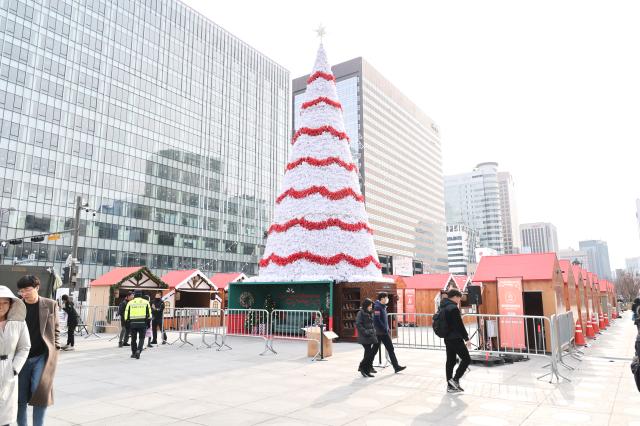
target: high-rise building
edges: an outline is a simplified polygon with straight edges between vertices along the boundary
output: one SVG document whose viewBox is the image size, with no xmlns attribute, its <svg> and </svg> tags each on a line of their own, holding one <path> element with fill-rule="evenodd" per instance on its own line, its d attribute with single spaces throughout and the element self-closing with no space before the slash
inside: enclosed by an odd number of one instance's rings
<svg viewBox="0 0 640 426">
<path fill-rule="evenodd" d="M 374 239 L 384 273 L 392 273 L 394 260 L 404 263 L 410 259 L 415 273 L 435 271 L 444 272 L 448 269 L 440 136 L 436 124 L 428 117 L 406 96 L 362 58 L 356 58 L 332 67 L 354 160 L 358 168 L 370 224 L 374 232 Z M 303 101 L 308 75 L 293 80 L 293 128 L 298 129 L 300 105 Z"/>
<path fill-rule="evenodd" d="M 500 201 L 503 230 L 504 254 L 515 254 L 519 252 L 520 246 L 520 237 L 516 198 L 514 181 L 512 175 L 508 172 L 498 172 L 498 180 L 500 191 Z"/>
<path fill-rule="evenodd" d="M 580 241 L 579 244 L 580 250 L 586 251 L 589 257 L 590 264 L 592 268 L 590 271 L 596 273 L 599 277 L 604 278 L 611 279 L 612 271 L 611 271 L 609 255 L 607 242 L 600 240 L 588 240 L 584 241 Z"/>
<path fill-rule="evenodd" d="M 521 240 L 522 248 L 528 253 L 537 253 L 558 252 L 558 240 L 556 227 L 550 223 L 537 222 L 539 223 L 529 223 L 520 225 Z"/>
<path fill-rule="evenodd" d="M 626 262 L 626 270 L 631 273 L 631 274 L 636 275 L 640 274 L 640 257 L 635 257 L 631 258 L 627 258 L 625 264 Z"/>
<path fill-rule="evenodd" d="M 498 164 L 493 162 L 477 164 L 473 172 L 449 176 L 445 177 L 445 201 L 447 223 L 462 223 L 478 231 L 481 246 L 491 248 L 500 253 L 504 253 L 505 242 L 503 228 L 502 208 L 500 198 L 500 187 L 498 181 Z"/>
<path fill-rule="evenodd" d="M 1 61 L 0 66 L 0 99 L 3 113 L 0 125 L 0 206 L 16 209 L 2 216 L 0 238 L 9 239 L 73 228 L 76 196 L 81 196 L 96 213 L 82 211 L 79 243 L 80 281 L 97 277 L 115 266 L 147 265 L 160 274 L 172 269 L 198 268 L 207 271 L 241 271 L 255 274 L 286 158 L 290 137 L 290 76 L 287 70 L 179 1 L 91 0 L 78 2 L 66 0 L 44 1 L 13 0 L 0 2 Z M 10 245 L 4 249 L 4 262 L 31 258 L 38 264 L 61 266 L 71 251 L 70 233 L 58 240 Z"/>
<path fill-rule="evenodd" d="M 581 268 L 591 271 L 591 266 L 588 253 L 582 250 L 576 250 L 570 247 L 566 249 L 561 249 L 557 251 L 557 256 L 559 260 L 568 260 L 572 263 L 576 261 L 580 263 Z"/>
<path fill-rule="evenodd" d="M 476 250 L 479 246 L 479 236 L 477 231 L 463 224 L 447 224 L 448 263 L 450 272 L 454 274 L 461 274 L 465 275 L 469 274 L 473 266 L 476 262 Z"/>
</svg>

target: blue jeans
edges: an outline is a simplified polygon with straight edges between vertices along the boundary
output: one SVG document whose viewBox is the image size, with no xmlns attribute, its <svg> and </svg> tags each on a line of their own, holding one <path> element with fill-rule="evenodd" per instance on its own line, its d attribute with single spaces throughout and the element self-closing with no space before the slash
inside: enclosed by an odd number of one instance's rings
<svg viewBox="0 0 640 426">
<path fill-rule="evenodd" d="M 27 405 L 32 395 L 36 390 L 39 384 L 45 365 L 45 363 L 48 355 L 44 354 L 39 356 L 28 358 L 19 374 L 18 403 L 18 412 L 17 421 L 19 426 L 27 426 Z M 33 426 L 43 426 L 46 406 L 33 406 Z"/>
</svg>

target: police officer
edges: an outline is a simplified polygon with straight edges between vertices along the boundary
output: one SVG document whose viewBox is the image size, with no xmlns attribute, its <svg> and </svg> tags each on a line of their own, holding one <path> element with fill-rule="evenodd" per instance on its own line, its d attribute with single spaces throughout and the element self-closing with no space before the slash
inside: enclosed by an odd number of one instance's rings
<svg viewBox="0 0 640 426">
<path fill-rule="evenodd" d="M 125 311 L 125 320 L 131 332 L 131 345 L 132 353 L 131 358 L 139 359 L 144 346 L 145 334 L 147 328 L 149 328 L 151 319 L 151 310 L 149 302 L 143 297 L 143 292 L 137 289 L 134 294 L 134 298 L 127 305 Z"/>
</svg>

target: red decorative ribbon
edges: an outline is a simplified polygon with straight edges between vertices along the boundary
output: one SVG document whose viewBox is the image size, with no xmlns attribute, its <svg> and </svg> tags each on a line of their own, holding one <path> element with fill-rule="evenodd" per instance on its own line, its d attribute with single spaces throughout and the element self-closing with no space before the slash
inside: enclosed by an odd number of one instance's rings
<svg viewBox="0 0 640 426">
<path fill-rule="evenodd" d="M 328 81 L 334 81 L 335 83 L 335 78 L 332 74 L 323 72 L 322 71 L 318 71 L 313 74 L 307 79 L 307 84 L 311 84 L 314 81 L 319 78 L 322 78 Z"/>
<path fill-rule="evenodd" d="M 274 224 L 269 228 L 268 233 L 270 234 L 274 232 L 279 233 L 285 232 L 291 228 L 296 226 L 300 226 L 308 230 L 324 230 L 330 227 L 337 227 L 344 231 L 357 232 L 364 230 L 372 234 L 372 230 L 366 222 L 348 223 L 336 218 L 332 218 L 324 221 L 313 222 L 315 221 L 309 221 L 304 218 L 297 218 L 286 222 L 283 224 Z"/>
<path fill-rule="evenodd" d="M 281 267 L 301 260 L 306 260 L 310 262 L 327 266 L 335 265 L 343 261 L 347 262 L 354 266 L 361 268 L 365 268 L 372 263 L 379 269 L 381 269 L 381 265 L 374 257 L 370 255 L 362 259 L 358 259 L 344 253 L 340 253 L 329 257 L 319 255 L 306 251 L 302 252 L 296 252 L 286 257 L 282 257 L 274 254 L 260 260 L 260 267 L 267 267 L 270 263 L 274 263 Z"/>
<path fill-rule="evenodd" d="M 301 106 L 302 109 L 306 109 L 320 103 L 324 103 L 339 109 L 343 109 L 341 103 L 333 100 L 327 97 L 322 96 L 317 98 L 310 101 L 304 102 Z"/>
<path fill-rule="evenodd" d="M 355 163 L 348 163 L 344 161 L 337 157 L 330 157 L 323 159 L 319 159 L 311 157 L 304 157 L 288 164 L 285 170 L 292 170 L 297 167 L 304 163 L 308 164 L 315 167 L 322 167 L 331 165 L 336 164 L 348 171 L 355 171 L 357 167 Z"/>
<path fill-rule="evenodd" d="M 327 132 L 340 139 L 349 141 L 349 136 L 344 132 L 337 131 L 334 127 L 327 125 L 316 128 L 301 127 L 294 135 L 292 139 L 292 144 L 294 144 L 301 135 L 318 136 L 326 132 Z"/>
<path fill-rule="evenodd" d="M 364 202 L 364 196 L 356 193 L 352 188 L 344 188 L 337 191 L 332 191 L 324 186 L 313 186 L 303 190 L 296 190 L 292 188 L 289 189 L 280 195 L 275 202 L 279 204 L 285 197 L 292 197 L 296 199 L 300 199 L 315 194 L 319 194 L 333 201 L 337 201 L 350 196 L 359 202 Z"/>
</svg>

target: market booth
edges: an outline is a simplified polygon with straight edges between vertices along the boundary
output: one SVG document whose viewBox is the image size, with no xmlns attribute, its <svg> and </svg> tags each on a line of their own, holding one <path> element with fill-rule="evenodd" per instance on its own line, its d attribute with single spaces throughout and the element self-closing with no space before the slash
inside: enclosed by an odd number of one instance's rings
<svg viewBox="0 0 640 426">
<path fill-rule="evenodd" d="M 217 273 L 213 275 L 209 280 L 216 286 L 220 296 L 221 300 L 222 307 L 224 308 L 228 306 L 228 292 L 230 283 L 242 282 L 248 278 L 244 273 L 240 272 L 232 272 L 228 273 Z"/>
<path fill-rule="evenodd" d="M 592 333 L 592 328 L 588 319 L 588 306 L 586 294 L 585 281 L 584 277 L 585 271 L 577 265 L 572 264 L 571 267 L 576 285 L 577 303 L 578 310 L 580 314 L 580 318 L 582 330 L 585 337 L 588 336 L 588 333 Z"/>
<path fill-rule="evenodd" d="M 479 313 L 494 315 L 523 315 L 551 317 L 551 315 L 566 312 L 563 291 L 564 284 L 561 267 L 555 253 L 536 253 L 482 257 L 473 279 L 473 284 L 480 284 L 482 288 L 482 303 Z M 545 348 L 551 349 L 551 331 L 548 323 L 528 318 L 526 328 L 524 321 L 512 321 L 500 319 L 498 325 L 501 342 L 510 347 L 520 347 L 524 349 L 528 344 L 531 349 L 540 348 L 542 328 L 544 327 Z"/>
<path fill-rule="evenodd" d="M 580 309 L 578 285 L 576 282 L 573 271 L 573 267 L 569 260 L 559 260 L 560 268 L 562 269 L 563 283 L 563 294 L 566 311 L 572 311 L 575 321 L 580 324 L 581 330 L 584 330 Z"/>
<path fill-rule="evenodd" d="M 404 296 L 403 303 L 405 314 L 418 313 L 433 314 L 437 311 L 441 298 L 441 294 L 452 288 L 457 288 L 462 291 L 457 282 L 452 274 L 420 274 L 402 278 L 406 287 L 403 292 Z M 430 317 L 423 317 L 417 318 L 411 315 L 404 315 L 402 320 L 406 325 L 429 326 L 433 323 Z"/>
<path fill-rule="evenodd" d="M 218 288 L 204 273 L 196 269 L 194 270 L 185 270 L 171 271 L 161 278 L 168 286 L 163 295 L 163 300 L 165 303 L 165 308 L 210 308 L 221 309 L 221 298 L 218 292 Z"/>
</svg>

